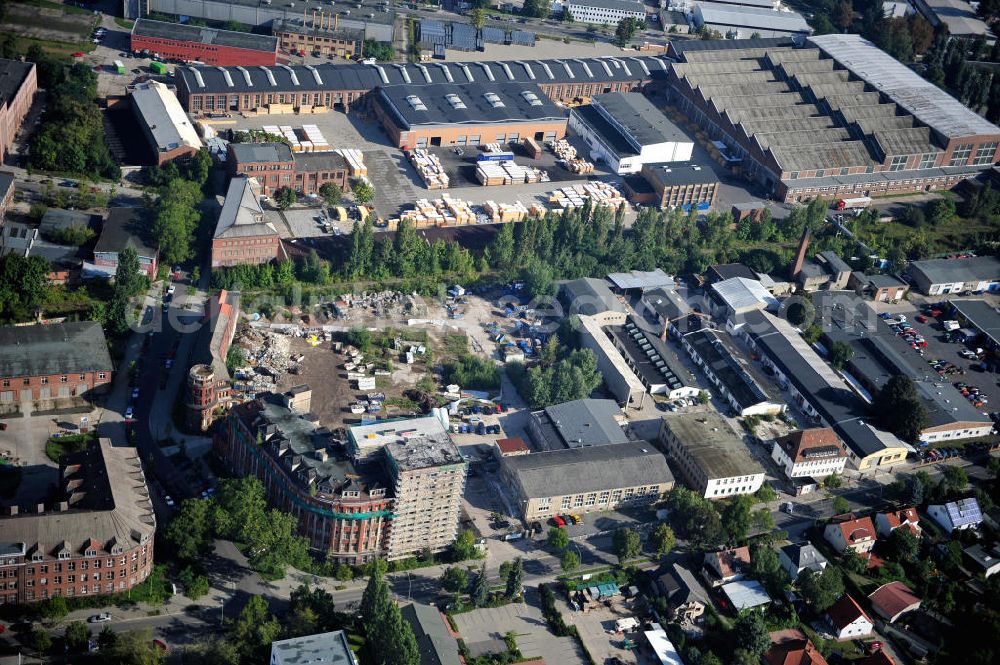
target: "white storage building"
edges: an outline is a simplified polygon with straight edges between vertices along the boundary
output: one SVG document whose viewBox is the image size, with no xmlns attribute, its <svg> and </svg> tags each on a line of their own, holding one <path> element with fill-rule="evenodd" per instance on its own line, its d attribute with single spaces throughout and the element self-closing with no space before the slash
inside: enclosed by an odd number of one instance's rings
<svg viewBox="0 0 1000 665">
<path fill-rule="evenodd" d="M 709 29 L 717 31 L 727 38 L 746 39 L 756 36 L 760 38 L 782 37 L 796 35 L 809 35 L 813 31 L 800 14 L 790 11 L 777 11 L 768 8 L 741 6 L 716 2 L 697 2 L 692 13 L 696 27 L 705 26 Z"/>
<path fill-rule="evenodd" d="M 646 15 L 644 5 L 640 0 L 570 0 L 564 5 L 575 21 L 583 23 L 617 25 L 620 20 L 628 17 L 644 20 Z"/>
</svg>

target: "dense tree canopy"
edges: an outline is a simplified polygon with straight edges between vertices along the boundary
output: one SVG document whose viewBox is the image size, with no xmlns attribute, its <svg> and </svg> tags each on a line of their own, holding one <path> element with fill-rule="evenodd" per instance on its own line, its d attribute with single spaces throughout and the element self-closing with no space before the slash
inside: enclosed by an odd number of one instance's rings
<svg viewBox="0 0 1000 665">
<path fill-rule="evenodd" d="M 874 397 L 872 411 L 873 416 L 880 427 L 895 434 L 907 443 L 916 443 L 927 422 L 927 412 L 916 391 L 915 383 L 908 376 L 897 375 L 890 378 Z"/>
</svg>

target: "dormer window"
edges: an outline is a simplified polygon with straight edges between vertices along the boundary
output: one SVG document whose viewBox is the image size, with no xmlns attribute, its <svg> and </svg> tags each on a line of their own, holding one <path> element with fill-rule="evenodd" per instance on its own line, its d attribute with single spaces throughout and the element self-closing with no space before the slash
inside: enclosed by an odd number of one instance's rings
<svg viewBox="0 0 1000 665">
<path fill-rule="evenodd" d="M 89 548 L 85 551 L 85 556 L 89 557 L 93 557 L 97 555 L 97 554 L 96 550 Z"/>
<path fill-rule="evenodd" d="M 71 558 L 69 552 L 62 551 L 58 553 L 58 559 L 63 560 Z"/>
<path fill-rule="evenodd" d="M 43 560 L 43 555 L 40 553 L 33 553 L 32 556 L 31 560 L 34 562 L 39 562 Z"/>
</svg>

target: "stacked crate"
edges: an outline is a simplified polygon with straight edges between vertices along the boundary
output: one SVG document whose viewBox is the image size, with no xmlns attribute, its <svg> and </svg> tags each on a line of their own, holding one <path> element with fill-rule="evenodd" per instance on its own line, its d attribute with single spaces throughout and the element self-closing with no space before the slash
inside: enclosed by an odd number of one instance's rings
<svg viewBox="0 0 1000 665">
<path fill-rule="evenodd" d="M 445 189 L 449 187 L 450 180 L 445 172 L 440 160 L 436 155 L 432 154 L 425 150 L 417 148 L 408 153 L 409 160 L 419 174 L 425 185 L 429 189 Z"/>
<path fill-rule="evenodd" d="M 350 177 L 355 178 L 360 178 L 367 177 L 368 171 L 364 161 L 363 151 L 356 149 L 339 149 L 335 151 L 343 157 L 347 163 Z"/>
<path fill-rule="evenodd" d="M 598 207 L 616 208 L 625 203 L 624 197 L 614 186 L 599 181 L 595 181 L 579 185 L 569 186 L 558 189 L 549 194 L 549 201 L 556 210 L 573 209 L 582 207 L 586 199 L 590 199 L 593 206 Z"/>
<path fill-rule="evenodd" d="M 548 182 L 550 178 L 545 171 L 535 168 L 521 166 L 512 161 L 502 162 L 478 162 L 476 173 L 477 180 L 483 185 L 488 186 Z"/>
<path fill-rule="evenodd" d="M 528 216 L 529 212 L 528 208 L 519 201 L 513 204 L 497 203 L 493 201 L 486 201 L 483 206 L 493 223 L 521 222 Z"/>
<path fill-rule="evenodd" d="M 302 128 L 302 132 L 307 140 L 312 146 L 312 151 L 320 152 L 329 151 L 330 147 L 324 136 L 316 125 L 304 125 Z"/>
</svg>

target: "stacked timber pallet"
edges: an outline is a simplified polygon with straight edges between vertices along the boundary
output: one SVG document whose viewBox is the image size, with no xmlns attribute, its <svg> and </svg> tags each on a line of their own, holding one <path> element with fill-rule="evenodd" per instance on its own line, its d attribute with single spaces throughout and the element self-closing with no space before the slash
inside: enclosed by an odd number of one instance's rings
<svg viewBox="0 0 1000 665">
<path fill-rule="evenodd" d="M 567 209 L 573 209 L 582 207 L 587 199 L 591 200 L 593 206 L 597 206 L 617 209 L 619 205 L 625 204 L 625 200 L 621 193 L 614 186 L 598 181 L 560 188 L 550 193 L 549 202 L 556 211 Z"/>
<path fill-rule="evenodd" d="M 408 158 L 418 173 L 428 189 L 445 189 L 449 187 L 450 181 L 448 176 L 445 172 L 440 160 L 437 156 L 425 150 L 417 148 L 408 153 Z"/>
<path fill-rule="evenodd" d="M 523 167 L 511 161 L 494 162 L 488 161 L 482 161 L 477 163 L 476 176 L 478 181 L 485 186 L 490 186 L 544 182 L 548 182 L 550 179 L 547 173 L 543 170 L 531 167 Z"/>
<path fill-rule="evenodd" d="M 359 178 L 366 177 L 368 173 L 364 160 L 363 151 L 356 149 L 340 149 L 335 151 L 343 157 L 347 163 L 350 177 L 355 178 Z"/>
</svg>

